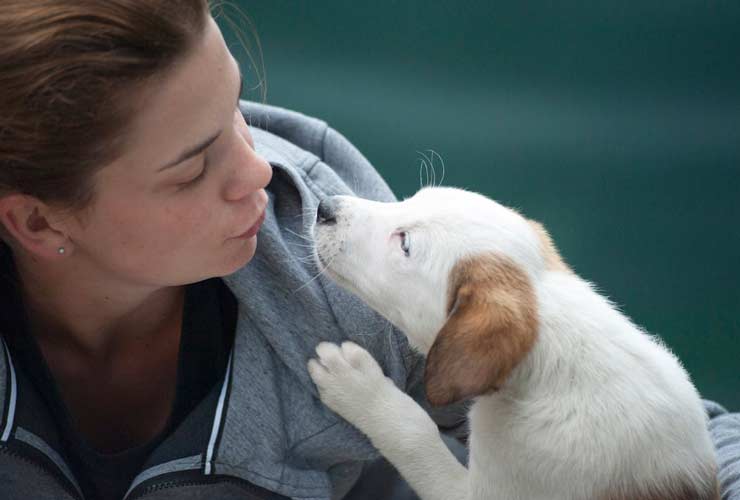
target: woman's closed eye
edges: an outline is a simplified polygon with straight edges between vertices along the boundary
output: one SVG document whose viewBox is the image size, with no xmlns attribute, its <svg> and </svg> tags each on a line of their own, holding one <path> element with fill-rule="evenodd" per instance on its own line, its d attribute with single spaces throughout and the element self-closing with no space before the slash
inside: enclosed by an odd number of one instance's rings
<svg viewBox="0 0 740 500">
<path fill-rule="evenodd" d="M 196 185 L 203 179 L 205 178 L 208 168 L 209 163 L 207 157 L 204 153 L 203 155 L 202 167 L 197 175 L 186 181 L 177 184 L 180 190 L 183 190 Z"/>
<path fill-rule="evenodd" d="M 199 155 L 202 159 L 202 168 L 196 176 L 177 184 L 178 190 L 182 191 L 193 187 L 205 178 L 209 166 L 208 155 L 208 150 L 212 149 L 217 143 L 215 142 Z M 241 113 L 237 106 L 235 113 L 234 130 L 249 143 L 252 148 L 254 147 L 252 141 L 248 128 Z"/>
</svg>

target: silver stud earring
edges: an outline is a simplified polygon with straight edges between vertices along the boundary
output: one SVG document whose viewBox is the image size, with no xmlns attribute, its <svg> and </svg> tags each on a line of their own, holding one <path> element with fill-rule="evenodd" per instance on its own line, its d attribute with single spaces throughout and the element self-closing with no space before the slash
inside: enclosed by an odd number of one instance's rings
<svg viewBox="0 0 740 500">
<path fill-rule="evenodd" d="M 64 247 L 59 247 L 58 250 L 58 254 L 62 255 L 65 254 L 66 251 Z"/>
</svg>

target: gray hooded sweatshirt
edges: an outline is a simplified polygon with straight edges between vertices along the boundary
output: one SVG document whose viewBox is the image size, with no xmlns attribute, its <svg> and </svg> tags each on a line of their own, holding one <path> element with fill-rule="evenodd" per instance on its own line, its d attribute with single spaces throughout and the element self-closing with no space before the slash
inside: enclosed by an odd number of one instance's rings
<svg viewBox="0 0 740 500">
<path fill-rule="evenodd" d="M 321 404 L 315 387 L 307 374 L 306 363 L 318 342 L 352 340 L 370 351 L 393 381 L 427 408 L 422 388 L 423 360 L 411 351 L 403 335 L 354 297 L 318 274 L 305 242 L 319 200 L 333 194 L 351 194 L 379 201 L 394 201 L 394 195 L 365 158 L 341 135 L 321 121 L 294 112 L 252 103 L 242 103 L 242 110 L 251 126 L 257 152 L 273 166 L 266 220 L 259 235 L 256 255 L 243 269 L 223 279 L 238 301 L 236 334 L 225 378 L 154 452 L 131 485 L 125 499 L 246 499 L 289 498 L 307 500 L 330 500 L 343 498 L 362 473 L 363 465 L 379 456 L 364 436 Z M 0 348 L 0 499 L 84 499 L 78 484 L 62 456 L 56 428 L 35 391 L 3 342 Z M 740 421 L 715 404 L 707 405 L 722 465 L 723 500 L 740 500 Z M 430 411 L 442 430 L 464 433 L 465 408 L 461 405 Z"/>
</svg>

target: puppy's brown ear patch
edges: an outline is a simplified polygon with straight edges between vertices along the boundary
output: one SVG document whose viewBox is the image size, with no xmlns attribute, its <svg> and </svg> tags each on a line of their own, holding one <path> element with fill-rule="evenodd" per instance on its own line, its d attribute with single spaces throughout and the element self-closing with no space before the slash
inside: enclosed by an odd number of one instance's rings
<svg viewBox="0 0 740 500">
<path fill-rule="evenodd" d="M 540 242 L 540 247 L 544 257 L 546 269 L 553 271 L 561 271 L 571 273 L 573 272 L 568 265 L 564 262 L 551 238 L 549 234 L 542 224 L 533 220 L 526 220 L 534 230 L 538 237 Z"/>
<path fill-rule="evenodd" d="M 530 351 L 536 339 L 538 327 L 536 300 L 533 288 L 525 272 L 511 261 L 498 255 L 491 254 L 467 259 L 458 263 L 451 272 L 448 305 L 449 316 L 447 321 L 437 336 L 426 360 L 425 382 L 428 401 L 435 406 L 444 405 L 491 392 L 501 386 L 511 371 Z"/>
</svg>

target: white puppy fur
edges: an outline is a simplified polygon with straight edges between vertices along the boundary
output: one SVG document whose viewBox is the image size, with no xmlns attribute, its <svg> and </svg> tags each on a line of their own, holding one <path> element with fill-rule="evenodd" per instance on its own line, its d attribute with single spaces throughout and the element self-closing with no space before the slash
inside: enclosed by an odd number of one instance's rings
<svg viewBox="0 0 740 500">
<path fill-rule="evenodd" d="M 562 262 L 543 227 L 482 195 L 451 188 L 426 188 L 404 202 L 383 204 L 350 197 L 333 197 L 322 202 L 314 233 L 317 260 L 334 280 L 359 296 L 406 334 L 411 344 L 427 357 L 425 384 L 430 403 L 439 405 L 474 398 L 470 413 L 469 468 L 462 467 L 440 439 L 436 425 L 421 407 L 386 378 L 372 356 L 356 344 L 320 344 L 308 367 L 324 404 L 361 430 L 425 500 L 719 500 L 715 456 L 699 396 L 678 360 L 655 338 L 647 335 Z"/>
</svg>

